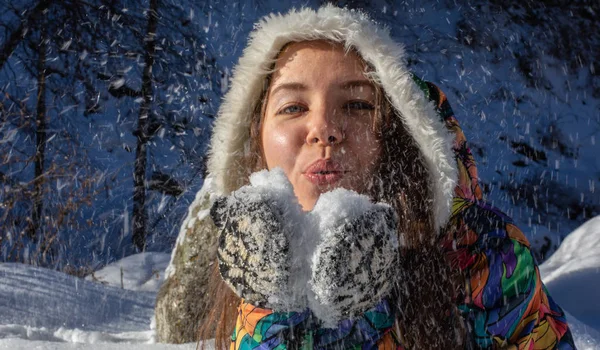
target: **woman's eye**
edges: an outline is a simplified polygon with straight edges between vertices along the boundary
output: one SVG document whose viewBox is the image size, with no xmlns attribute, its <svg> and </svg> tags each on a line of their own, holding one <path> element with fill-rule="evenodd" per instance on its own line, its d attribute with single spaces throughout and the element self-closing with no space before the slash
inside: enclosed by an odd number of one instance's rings
<svg viewBox="0 0 600 350">
<path fill-rule="evenodd" d="M 280 114 L 294 114 L 301 113 L 305 111 L 305 109 L 303 106 L 297 105 L 291 105 L 282 109 L 277 113 Z"/>
<path fill-rule="evenodd" d="M 350 111 L 357 111 L 365 110 L 369 111 L 375 109 L 374 105 L 368 102 L 364 101 L 350 101 L 345 105 L 345 109 L 349 110 Z"/>
</svg>

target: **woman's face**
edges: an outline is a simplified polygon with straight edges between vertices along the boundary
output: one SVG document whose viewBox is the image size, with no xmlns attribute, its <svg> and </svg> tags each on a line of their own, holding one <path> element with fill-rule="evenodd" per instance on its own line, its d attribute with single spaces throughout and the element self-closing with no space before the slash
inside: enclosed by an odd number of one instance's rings
<svg viewBox="0 0 600 350">
<path fill-rule="evenodd" d="M 293 185 L 297 198 L 305 211 L 312 210 L 320 194 L 337 187 L 341 187 L 364 193 L 372 177 L 373 170 L 380 154 L 380 144 L 373 127 L 376 99 L 376 89 L 364 75 L 364 62 L 353 52 L 345 53 L 342 46 L 323 41 L 310 41 L 291 44 L 281 53 L 276 62 L 272 81 L 267 94 L 267 103 L 261 133 L 264 156 L 268 168 L 281 167 Z"/>
</svg>

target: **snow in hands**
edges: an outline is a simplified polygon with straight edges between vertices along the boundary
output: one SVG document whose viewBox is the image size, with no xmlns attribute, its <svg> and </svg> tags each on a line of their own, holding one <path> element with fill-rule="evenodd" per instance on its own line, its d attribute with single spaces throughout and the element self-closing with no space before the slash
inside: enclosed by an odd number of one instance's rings
<svg viewBox="0 0 600 350">
<path fill-rule="evenodd" d="M 343 318 L 353 318 L 373 306 L 390 291 L 396 263 L 398 243 L 396 234 L 397 216 L 389 204 L 373 203 L 367 197 L 345 189 L 336 189 L 322 195 L 312 211 L 304 214 L 294 194 L 292 186 L 281 169 L 276 168 L 270 171 L 264 170 L 251 175 L 249 185 L 215 201 L 211 214 L 216 226 L 221 230 L 218 249 L 219 267 L 222 277 L 239 296 L 256 305 L 280 311 L 300 311 L 310 307 L 316 317 L 322 321 L 324 327 L 334 327 Z"/>
<path fill-rule="evenodd" d="M 324 322 L 324 327 L 332 329 L 341 318 L 354 318 L 373 306 L 391 291 L 395 269 L 399 266 L 396 262 L 398 254 L 397 223 L 397 215 L 389 205 L 380 203 L 371 203 L 367 197 L 345 189 L 337 189 L 322 195 L 310 215 L 315 216 L 319 226 L 321 240 L 315 250 L 311 266 L 312 274 L 310 283 L 315 299 L 309 299 L 309 304 L 315 315 Z"/>
<path fill-rule="evenodd" d="M 289 193 L 293 194 L 292 189 L 280 181 L 274 181 L 274 186 L 270 189 L 268 179 L 263 179 L 267 174 L 259 173 L 251 179 L 251 185 L 243 187 L 229 196 L 217 199 L 211 209 L 211 216 L 215 224 L 221 231 L 218 248 L 219 270 L 224 280 L 238 295 L 259 306 L 277 309 L 294 309 L 296 303 L 286 296 L 291 293 L 287 290 L 290 269 L 287 257 L 289 249 L 289 238 L 293 229 L 286 219 L 291 213 L 300 211 L 297 201 L 290 201 Z M 271 177 L 276 180 L 278 176 L 286 176 L 275 172 Z"/>
</svg>

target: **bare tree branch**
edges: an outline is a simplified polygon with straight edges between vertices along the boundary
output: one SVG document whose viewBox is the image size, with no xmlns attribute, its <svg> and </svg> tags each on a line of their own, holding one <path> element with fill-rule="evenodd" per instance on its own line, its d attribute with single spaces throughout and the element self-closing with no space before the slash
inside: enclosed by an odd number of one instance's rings
<svg viewBox="0 0 600 350">
<path fill-rule="evenodd" d="M 21 23 L 17 29 L 13 31 L 9 38 L 0 49 L 0 70 L 2 69 L 5 63 L 19 44 L 24 38 L 26 34 L 32 31 L 27 29 L 32 26 L 38 20 L 40 15 L 47 9 L 50 4 L 50 0 L 41 0 L 33 9 L 28 12 L 27 16 Z"/>
</svg>

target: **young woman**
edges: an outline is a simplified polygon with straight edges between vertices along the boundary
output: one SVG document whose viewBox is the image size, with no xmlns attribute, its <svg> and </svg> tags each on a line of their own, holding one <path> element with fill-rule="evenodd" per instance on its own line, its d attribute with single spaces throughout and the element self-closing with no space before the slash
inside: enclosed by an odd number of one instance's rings
<svg viewBox="0 0 600 350">
<path fill-rule="evenodd" d="M 404 51 L 386 32 L 361 13 L 328 5 L 316 11 L 306 9 L 268 17 L 259 23 L 241 57 L 215 123 L 208 166 L 211 179 L 203 192 L 213 209 L 200 221 L 217 227 L 218 241 L 205 249 L 218 251 L 218 261 L 208 285 L 211 306 L 201 321 L 202 338 L 215 338 L 218 349 L 358 348 L 455 349 L 467 348 L 574 349 L 563 311 L 552 300 L 542 284 L 526 238 L 507 216 L 484 202 L 477 180 L 477 170 L 464 136 L 443 93 L 438 88 L 413 76 L 406 68 Z"/>
</svg>

